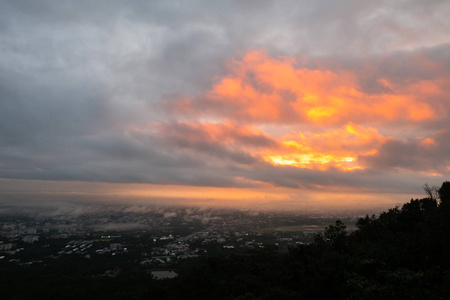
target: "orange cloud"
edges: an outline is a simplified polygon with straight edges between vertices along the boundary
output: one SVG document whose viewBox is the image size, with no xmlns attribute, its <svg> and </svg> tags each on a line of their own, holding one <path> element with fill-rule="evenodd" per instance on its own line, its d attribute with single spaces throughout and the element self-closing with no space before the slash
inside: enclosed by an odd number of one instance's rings
<svg viewBox="0 0 450 300">
<path fill-rule="evenodd" d="M 272 165 L 285 165 L 302 168 L 325 170 L 331 168 L 347 171 L 366 168 L 364 164 L 358 160 L 359 156 L 366 156 L 376 155 L 381 145 L 391 138 L 381 135 L 376 129 L 352 123 L 346 124 L 340 128 L 330 129 L 320 133 L 305 131 L 298 131 L 294 133 L 287 134 L 280 138 L 270 136 L 257 127 L 249 125 L 238 125 L 230 121 L 218 123 L 201 122 L 171 123 L 154 123 L 151 127 L 164 143 L 174 146 L 179 149 L 185 149 L 215 157 L 220 160 L 230 159 L 238 163 L 253 164 L 259 161 L 264 161 Z M 136 128 L 135 132 L 140 134 L 143 130 Z"/>
<path fill-rule="evenodd" d="M 379 148 L 388 138 L 381 136 L 375 128 L 366 128 L 360 125 L 349 123 L 342 128 L 336 129 L 331 129 L 323 133 L 299 132 L 294 135 L 286 135 L 279 151 L 268 150 L 264 155 L 264 159 L 270 163 L 277 165 L 288 165 L 302 168 L 317 169 L 325 170 L 331 167 L 340 169 L 344 171 L 359 169 L 366 167 L 358 161 L 358 156 L 363 155 L 373 155 L 377 153 Z"/>
<path fill-rule="evenodd" d="M 300 67 L 292 57 L 271 57 L 264 51 L 253 51 L 229 63 L 229 74 L 221 78 L 208 90 L 195 97 L 176 99 L 167 102 L 171 112 L 181 119 L 185 117 L 191 122 L 159 123 L 153 126 L 165 142 L 214 156 L 218 161 L 229 159 L 240 164 L 279 167 L 291 170 L 300 169 L 344 171 L 350 171 L 383 167 L 388 168 L 423 167 L 426 155 L 433 152 L 442 157 L 444 145 L 441 140 L 435 138 L 433 126 L 440 126 L 447 121 L 448 77 L 435 63 L 419 56 L 417 69 L 424 69 L 425 75 L 412 78 L 402 75 L 404 71 L 392 70 L 381 76 L 374 62 L 363 68 L 367 74 L 357 71 Z M 242 180 L 252 181 L 252 179 L 236 176 Z"/>
<path fill-rule="evenodd" d="M 241 122 L 283 123 L 298 124 L 302 123 L 317 124 L 344 124 L 348 122 L 358 123 L 364 120 L 397 121 L 426 121 L 435 119 L 443 116 L 437 109 L 428 103 L 427 99 L 441 93 L 439 86 L 434 82 L 425 80 L 403 85 L 396 84 L 384 78 L 379 78 L 379 84 L 384 87 L 383 91 L 375 94 L 364 92 L 355 74 L 348 71 L 335 71 L 303 68 L 297 67 L 294 59 L 289 57 L 272 58 L 263 51 L 254 51 L 247 54 L 239 61 L 233 61 L 230 65 L 231 73 L 217 82 L 212 89 L 201 96 L 188 99 L 176 100 L 171 103 L 173 110 L 179 114 L 200 114 L 237 120 Z"/>
</svg>

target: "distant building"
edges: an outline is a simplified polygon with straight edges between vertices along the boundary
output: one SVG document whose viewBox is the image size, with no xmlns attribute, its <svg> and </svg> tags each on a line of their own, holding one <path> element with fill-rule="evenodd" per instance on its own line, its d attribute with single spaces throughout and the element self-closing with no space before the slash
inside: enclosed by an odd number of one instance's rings
<svg viewBox="0 0 450 300">
<path fill-rule="evenodd" d="M 38 231 L 34 228 L 27 228 L 26 231 L 27 234 L 36 234 L 37 232 Z"/>
<path fill-rule="evenodd" d="M 172 270 L 153 270 L 152 269 L 151 274 L 155 279 L 170 279 L 174 278 L 178 276 L 178 273 Z"/>
<path fill-rule="evenodd" d="M 39 238 L 40 237 L 36 236 L 29 235 L 24 237 L 23 238 L 22 240 L 27 243 L 32 243 L 39 240 Z"/>
<path fill-rule="evenodd" d="M 121 250 L 121 244 L 119 243 L 111 243 L 110 246 L 110 250 L 113 251 L 117 251 Z"/>
<path fill-rule="evenodd" d="M 3 244 L 0 244 L 0 250 L 8 251 L 12 249 L 12 243 L 7 243 Z"/>
</svg>

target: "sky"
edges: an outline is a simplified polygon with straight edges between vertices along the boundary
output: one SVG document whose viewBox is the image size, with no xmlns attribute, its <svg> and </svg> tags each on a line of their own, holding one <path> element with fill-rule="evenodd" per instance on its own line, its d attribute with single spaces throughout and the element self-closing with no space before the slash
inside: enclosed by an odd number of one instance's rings
<svg viewBox="0 0 450 300">
<path fill-rule="evenodd" d="M 320 210 L 389 208 L 417 197 L 424 197 L 422 184 L 439 185 L 450 178 L 450 1 L 434 1 L 338 1 L 328 0 L 306 1 L 24 1 L 0 1 L 0 202 L 8 204 L 68 200 L 104 201 L 113 199 L 126 202 L 280 209 Z"/>
</svg>

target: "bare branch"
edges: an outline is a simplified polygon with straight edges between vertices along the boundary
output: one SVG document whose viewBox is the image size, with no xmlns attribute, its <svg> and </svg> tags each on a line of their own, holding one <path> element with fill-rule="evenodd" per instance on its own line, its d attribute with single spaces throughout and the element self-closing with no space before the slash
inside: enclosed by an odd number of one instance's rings
<svg viewBox="0 0 450 300">
<path fill-rule="evenodd" d="M 423 189 L 426 194 L 430 199 L 435 200 L 437 201 L 439 198 L 439 192 L 438 194 L 439 188 L 436 186 L 429 186 L 428 183 L 426 183 L 423 185 Z"/>
</svg>

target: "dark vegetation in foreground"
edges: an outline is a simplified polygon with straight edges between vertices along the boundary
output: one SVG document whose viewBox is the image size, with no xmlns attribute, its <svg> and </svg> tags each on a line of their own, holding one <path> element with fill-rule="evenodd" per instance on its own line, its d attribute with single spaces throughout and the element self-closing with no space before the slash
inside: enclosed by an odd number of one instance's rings
<svg viewBox="0 0 450 300">
<path fill-rule="evenodd" d="M 346 226 L 339 220 L 327 227 L 323 233 L 316 236 L 313 243 L 290 248 L 288 253 L 281 254 L 274 249 L 266 248 L 240 255 L 215 256 L 189 261 L 179 266 L 179 277 L 173 279 L 155 280 L 143 269 L 124 260 L 121 275 L 114 278 L 91 276 L 96 263 L 71 260 L 55 265 L 31 267 L 27 269 L 3 269 L 0 274 L 1 299 L 450 299 L 450 182 L 444 182 L 439 189 L 428 188 L 429 197 L 414 200 L 376 216 L 367 216 L 357 221 L 357 230 L 350 233 L 346 231 Z"/>
</svg>

